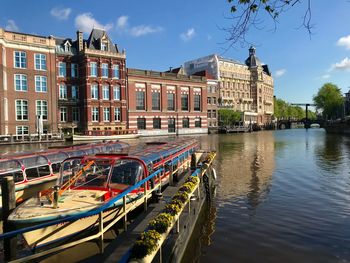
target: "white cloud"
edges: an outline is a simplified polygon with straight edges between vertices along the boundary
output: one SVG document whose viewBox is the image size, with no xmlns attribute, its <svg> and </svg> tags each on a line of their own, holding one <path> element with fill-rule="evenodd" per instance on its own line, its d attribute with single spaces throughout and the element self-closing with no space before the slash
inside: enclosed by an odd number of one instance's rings
<svg viewBox="0 0 350 263">
<path fill-rule="evenodd" d="M 350 58 L 347 57 L 345 58 L 341 61 L 332 65 L 331 68 L 331 70 L 350 70 Z"/>
<path fill-rule="evenodd" d="M 339 46 L 343 46 L 347 49 L 350 49 L 350 35 L 347 35 L 349 36 L 342 37 L 337 41 L 337 45 Z"/>
<path fill-rule="evenodd" d="M 194 28 L 190 28 L 185 32 L 180 34 L 180 38 L 184 41 L 186 42 L 191 40 L 195 35 L 196 33 L 195 34 L 195 30 Z"/>
<path fill-rule="evenodd" d="M 62 20 L 67 20 L 72 10 L 71 8 L 63 8 L 55 7 L 51 9 L 50 14 L 57 19 Z"/>
<path fill-rule="evenodd" d="M 122 29 L 124 29 L 128 27 L 128 16 L 120 16 L 117 20 L 117 28 Z"/>
<path fill-rule="evenodd" d="M 160 32 L 164 29 L 163 28 L 159 26 L 143 25 L 139 25 L 130 27 L 129 24 L 129 17 L 125 15 L 118 17 L 116 24 L 116 28 L 125 33 L 131 36 L 136 37 L 144 36 L 144 35 L 156 33 Z"/>
<path fill-rule="evenodd" d="M 129 32 L 131 36 L 137 37 L 145 35 L 159 32 L 163 30 L 162 27 L 155 27 L 144 25 L 140 25 L 138 26 L 132 27 Z"/>
<path fill-rule="evenodd" d="M 280 69 L 276 71 L 274 75 L 277 79 L 278 78 L 282 76 L 286 73 L 286 69 Z"/>
<path fill-rule="evenodd" d="M 8 21 L 7 19 L 7 24 L 5 26 L 5 30 L 12 31 L 19 31 L 19 27 L 16 24 L 14 20 L 9 19 Z"/>
<path fill-rule="evenodd" d="M 98 28 L 103 29 L 107 31 L 111 30 L 113 28 L 113 24 L 111 23 L 106 24 L 104 25 L 99 22 L 95 19 L 91 13 L 82 13 L 84 14 L 79 14 L 75 19 L 75 24 L 76 28 L 84 32 L 89 32 L 94 28 Z"/>
<path fill-rule="evenodd" d="M 328 79 L 332 76 L 329 74 L 325 74 L 320 77 L 323 79 Z"/>
</svg>

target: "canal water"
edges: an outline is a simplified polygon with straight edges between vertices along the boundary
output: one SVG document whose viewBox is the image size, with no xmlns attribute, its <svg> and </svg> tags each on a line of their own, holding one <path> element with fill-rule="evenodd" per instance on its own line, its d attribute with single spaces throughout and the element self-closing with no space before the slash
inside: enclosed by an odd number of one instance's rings
<svg viewBox="0 0 350 263">
<path fill-rule="evenodd" d="M 218 184 L 215 197 L 210 206 L 199 235 L 190 245 L 192 251 L 187 254 L 185 262 L 350 262 L 350 137 L 327 135 L 323 129 L 270 131 L 247 134 L 221 135 L 202 137 L 202 144 L 218 151 L 216 165 L 218 176 Z"/>
<path fill-rule="evenodd" d="M 201 225 L 198 232 L 189 245 L 190 251 L 186 251 L 186 262 L 350 262 L 350 137 L 327 135 L 323 129 L 296 129 L 279 131 L 264 131 L 255 133 L 199 136 L 203 149 L 217 150 L 218 154 L 215 163 L 218 176 L 216 194 L 203 216 Z M 63 257 L 54 257 L 44 262 L 80 260 L 81 251 L 97 253 L 96 244 L 89 248 L 67 251 Z M 0 146 L 0 152 L 26 151 L 46 147 L 48 145 L 34 146 Z"/>
</svg>

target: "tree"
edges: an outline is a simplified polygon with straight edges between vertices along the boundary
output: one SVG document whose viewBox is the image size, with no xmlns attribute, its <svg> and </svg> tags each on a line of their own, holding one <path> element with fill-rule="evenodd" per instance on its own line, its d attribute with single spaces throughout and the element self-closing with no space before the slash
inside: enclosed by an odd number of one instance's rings
<svg viewBox="0 0 350 263">
<path fill-rule="evenodd" d="M 301 107 L 297 106 L 293 106 L 281 99 L 276 99 L 274 103 L 274 116 L 279 119 L 290 119 L 288 118 L 300 120 L 306 117 L 305 110 Z M 316 119 L 316 113 L 312 112 L 309 109 L 308 114 L 309 118 L 311 118 Z"/>
<path fill-rule="evenodd" d="M 302 20 L 302 26 L 311 34 L 312 27 L 311 20 L 312 16 L 311 9 L 311 0 L 227 0 L 230 5 L 230 10 L 233 15 L 232 18 L 233 24 L 229 27 L 224 29 L 228 34 L 227 40 L 231 46 L 239 41 L 242 44 L 247 44 L 246 35 L 252 26 L 261 28 L 261 24 L 265 16 L 269 17 L 274 24 L 276 30 L 276 24 L 280 15 L 296 5 L 306 4 L 306 6 L 302 6 L 305 10 Z"/>
<path fill-rule="evenodd" d="M 241 114 L 238 112 L 233 110 L 227 109 L 219 109 L 218 114 L 219 112 L 219 118 L 221 121 L 223 125 L 228 126 L 232 125 L 236 122 L 240 121 L 241 117 Z"/>
<path fill-rule="evenodd" d="M 335 84 L 329 83 L 325 83 L 319 90 L 317 94 L 313 98 L 314 101 L 316 105 L 317 109 L 321 109 L 323 112 L 322 114 L 324 119 L 331 119 L 335 118 L 340 117 L 342 112 L 343 98 L 341 91 Z"/>
</svg>

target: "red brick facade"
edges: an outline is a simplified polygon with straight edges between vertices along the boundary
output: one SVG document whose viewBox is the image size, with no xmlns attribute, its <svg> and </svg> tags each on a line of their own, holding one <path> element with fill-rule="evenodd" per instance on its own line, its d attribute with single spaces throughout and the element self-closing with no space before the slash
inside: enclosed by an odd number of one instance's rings
<svg viewBox="0 0 350 263">
<path fill-rule="evenodd" d="M 177 134 L 208 133 L 207 118 L 207 82 L 205 77 L 193 76 L 189 76 L 173 73 L 168 73 L 140 70 L 132 69 L 128 69 L 128 109 L 129 129 L 138 128 L 140 134 L 148 136 L 156 135 Z M 187 110 L 183 108 L 181 99 L 182 95 L 188 98 L 188 106 Z M 171 106 L 172 97 L 174 101 L 174 107 Z M 160 95 L 152 95 L 157 92 Z M 144 106 L 142 110 L 142 103 Z"/>
<path fill-rule="evenodd" d="M 32 134 L 37 132 L 36 127 L 36 119 L 38 115 L 43 115 L 43 121 L 44 131 L 49 132 L 57 132 L 57 101 L 55 85 L 56 81 L 55 56 L 55 39 L 44 37 L 5 31 L 0 28 L 0 134 L 4 135 L 13 134 Z"/>
</svg>

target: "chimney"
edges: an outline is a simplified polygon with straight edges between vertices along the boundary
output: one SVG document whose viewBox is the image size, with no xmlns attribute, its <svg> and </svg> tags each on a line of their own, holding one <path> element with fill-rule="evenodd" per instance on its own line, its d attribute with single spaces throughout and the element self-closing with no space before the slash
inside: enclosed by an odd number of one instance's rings
<svg viewBox="0 0 350 263">
<path fill-rule="evenodd" d="M 78 50 L 79 52 L 83 50 L 83 33 L 82 31 L 78 31 L 76 32 L 77 36 L 78 46 Z"/>
</svg>

